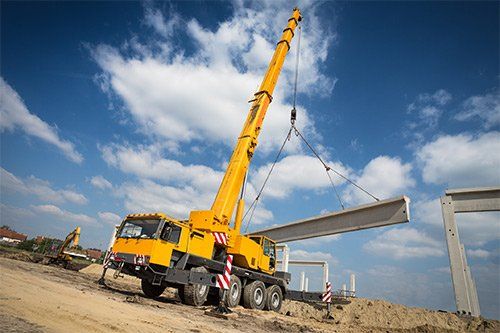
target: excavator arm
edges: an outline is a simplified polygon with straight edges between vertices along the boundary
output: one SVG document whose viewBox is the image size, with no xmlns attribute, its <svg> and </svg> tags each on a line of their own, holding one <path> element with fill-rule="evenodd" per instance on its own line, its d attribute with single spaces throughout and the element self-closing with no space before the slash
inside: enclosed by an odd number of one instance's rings
<svg viewBox="0 0 500 333">
<path fill-rule="evenodd" d="M 272 100 L 272 96 L 286 56 L 290 48 L 290 44 L 294 35 L 294 31 L 302 18 L 299 9 L 295 8 L 279 41 L 259 89 L 254 95 L 248 115 L 233 152 L 223 179 L 210 211 L 192 211 L 190 215 L 190 223 L 193 228 L 215 232 L 229 232 L 229 224 L 237 202 L 238 204 L 233 231 L 239 235 L 244 204 L 242 196 L 240 197 L 250 163 L 257 145 L 258 139 L 267 110 Z"/>
<path fill-rule="evenodd" d="M 73 231 L 69 233 L 59 249 L 58 254 L 57 256 L 62 258 L 64 255 L 64 251 L 68 248 L 71 243 L 73 247 L 74 247 L 78 245 L 79 241 L 81 228 L 80 227 L 76 227 Z"/>
</svg>

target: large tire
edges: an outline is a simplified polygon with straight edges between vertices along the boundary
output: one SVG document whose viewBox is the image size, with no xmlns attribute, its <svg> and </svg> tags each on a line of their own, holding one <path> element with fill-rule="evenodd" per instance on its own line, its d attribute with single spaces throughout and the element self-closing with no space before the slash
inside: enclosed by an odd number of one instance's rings
<svg viewBox="0 0 500 333">
<path fill-rule="evenodd" d="M 243 304 L 246 308 L 262 310 L 266 304 L 266 288 L 263 282 L 259 281 L 253 281 L 245 286 L 243 296 Z"/>
<path fill-rule="evenodd" d="M 167 286 L 161 286 L 154 285 L 150 282 L 145 279 L 141 279 L 141 287 L 143 292 L 147 297 L 152 298 L 156 298 L 160 296 L 165 290 Z"/>
<path fill-rule="evenodd" d="M 231 275 L 230 278 L 230 285 L 229 290 L 226 291 L 225 305 L 229 307 L 235 307 L 239 305 L 242 295 L 242 284 L 240 278 L 235 275 Z M 223 292 L 222 288 L 219 293 L 220 297 L 222 297 Z"/>
<path fill-rule="evenodd" d="M 197 306 L 202 306 L 205 302 L 207 300 L 207 296 L 209 292 L 209 286 L 197 284 L 187 284 L 179 288 L 179 295 L 183 303 L 190 305 Z M 207 269 L 203 267 L 195 267 L 190 269 L 193 271 L 205 273 L 208 273 Z"/>
<path fill-rule="evenodd" d="M 280 309 L 282 305 L 283 297 L 282 291 L 280 287 L 276 285 L 272 285 L 266 289 L 266 304 L 265 309 L 268 310 L 272 311 L 279 312 Z"/>
</svg>

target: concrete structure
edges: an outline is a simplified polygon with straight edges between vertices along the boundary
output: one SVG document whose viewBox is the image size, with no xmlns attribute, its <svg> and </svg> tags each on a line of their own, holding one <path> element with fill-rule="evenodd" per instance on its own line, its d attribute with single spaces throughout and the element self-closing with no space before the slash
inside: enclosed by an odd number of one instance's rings
<svg viewBox="0 0 500 333">
<path fill-rule="evenodd" d="M 300 275 L 300 289 L 298 290 L 302 291 L 305 291 L 305 272 L 302 271 Z"/>
<path fill-rule="evenodd" d="M 276 250 L 282 252 L 282 258 L 283 258 L 280 262 L 278 259 L 277 263 L 280 263 L 281 261 L 282 267 L 281 265 L 281 270 L 285 272 L 288 272 L 289 258 L 289 249 L 287 245 L 285 244 L 277 244 L 276 246 Z"/>
<path fill-rule="evenodd" d="M 308 284 L 309 280 L 306 276 L 305 280 L 305 284 L 304 291 L 307 292 L 308 292 Z"/>
<path fill-rule="evenodd" d="M 350 288 L 349 293 L 350 291 L 350 296 L 355 297 L 356 292 L 355 281 L 355 274 L 351 273 L 350 276 Z"/>
<path fill-rule="evenodd" d="M 409 198 L 405 196 L 384 200 L 347 209 L 340 211 L 298 221 L 291 223 L 253 232 L 252 234 L 264 235 L 279 243 L 324 236 L 353 231 L 402 223 L 409 222 L 410 218 L 409 207 Z"/>
<path fill-rule="evenodd" d="M 485 188 L 475 188 L 447 190 L 441 200 L 442 213 L 449 256 L 452 281 L 455 295 L 455 299 L 458 313 L 479 316 L 480 312 L 479 303 L 475 283 L 472 277 L 466 258 L 464 246 L 460 242 L 457 225 L 455 219 L 455 213 L 495 211 L 500 211 L 500 187 L 489 187 Z"/>
<path fill-rule="evenodd" d="M 326 288 L 326 283 L 328 280 L 329 270 L 329 266 L 327 261 L 323 261 L 295 260 L 289 260 L 286 264 L 286 266 L 291 265 L 298 266 L 319 267 L 323 268 L 322 280 L 322 284 L 323 288 Z M 277 262 L 278 264 L 282 264 L 282 268 L 285 264 L 285 260 L 278 260 Z M 301 278 L 302 280 L 302 276 L 301 274 Z"/>
</svg>

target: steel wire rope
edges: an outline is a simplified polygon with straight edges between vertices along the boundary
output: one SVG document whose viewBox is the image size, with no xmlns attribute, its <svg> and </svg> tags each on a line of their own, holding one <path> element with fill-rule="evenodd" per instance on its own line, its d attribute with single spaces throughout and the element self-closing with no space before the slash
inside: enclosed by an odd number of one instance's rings
<svg viewBox="0 0 500 333">
<path fill-rule="evenodd" d="M 246 225 L 245 229 L 245 233 L 247 232 L 250 222 L 252 219 L 259 200 L 269 179 L 271 174 L 273 171 L 276 164 L 277 163 L 286 144 L 290 139 L 293 128 L 293 126 L 291 126 L 285 138 L 271 167 L 258 193 L 256 197 L 253 201 L 251 205 L 249 206 L 242 219 L 242 221 L 244 221 L 249 212 L 252 211 Z"/>
</svg>

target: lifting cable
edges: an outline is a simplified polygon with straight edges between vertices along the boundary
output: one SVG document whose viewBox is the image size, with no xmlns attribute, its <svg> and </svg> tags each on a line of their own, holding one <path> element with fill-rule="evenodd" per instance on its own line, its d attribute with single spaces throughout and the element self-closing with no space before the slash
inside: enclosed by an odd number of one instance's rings
<svg viewBox="0 0 500 333">
<path fill-rule="evenodd" d="M 330 182 L 334 190 L 334 192 L 343 210 L 345 208 L 329 171 L 333 172 L 349 183 L 365 193 L 377 201 L 381 200 L 362 187 L 339 172 L 327 165 L 313 147 L 309 143 L 295 125 L 296 119 L 296 106 L 297 92 L 300 52 L 301 26 L 298 26 L 299 34 L 298 38 L 296 60 L 293 96 L 293 106 L 291 112 L 291 126 L 285 139 L 282 144 L 274 161 L 261 187 L 251 205 L 249 206 L 242 219 L 243 222 L 250 212 L 249 220 L 248 218 L 245 229 L 245 233 L 247 233 L 249 225 L 253 217 L 259 201 L 271 175 L 287 142 L 291 140 L 292 130 L 296 136 L 300 137 L 305 144 L 322 164 L 325 169 Z"/>
<path fill-rule="evenodd" d="M 294 127 L 295 126 L 291 126 L 285 139 L 282 144 L 280 149 L 267 175 L 256 197 L 245 213 L 241 221 L 245 220 L 246 217 L 251 210 L 251 213 L 246 225 L 245 229 L 245 233 L 247 232 L 250 222 L 252 219 L 259 200 L 269 179 L 271 174 L 273 171 L 275 166 L 278 161 L 281 154 L 287 142 L 290 140 L 292 131 Z"/>
<path fill-rule="evenodd" d="M 307 146 L 323 165 L 327 172 L 331 170 L 333 172 L 345 180 L 349 183 L 362 191 L 377 201 L 381 200 L 375 196 L 362 187 L 339 172 L 327 165 L 314 149 L 307 141 L 294 125 L 295 133 L 295 134 L 301 138 Z"/>
</svg>

